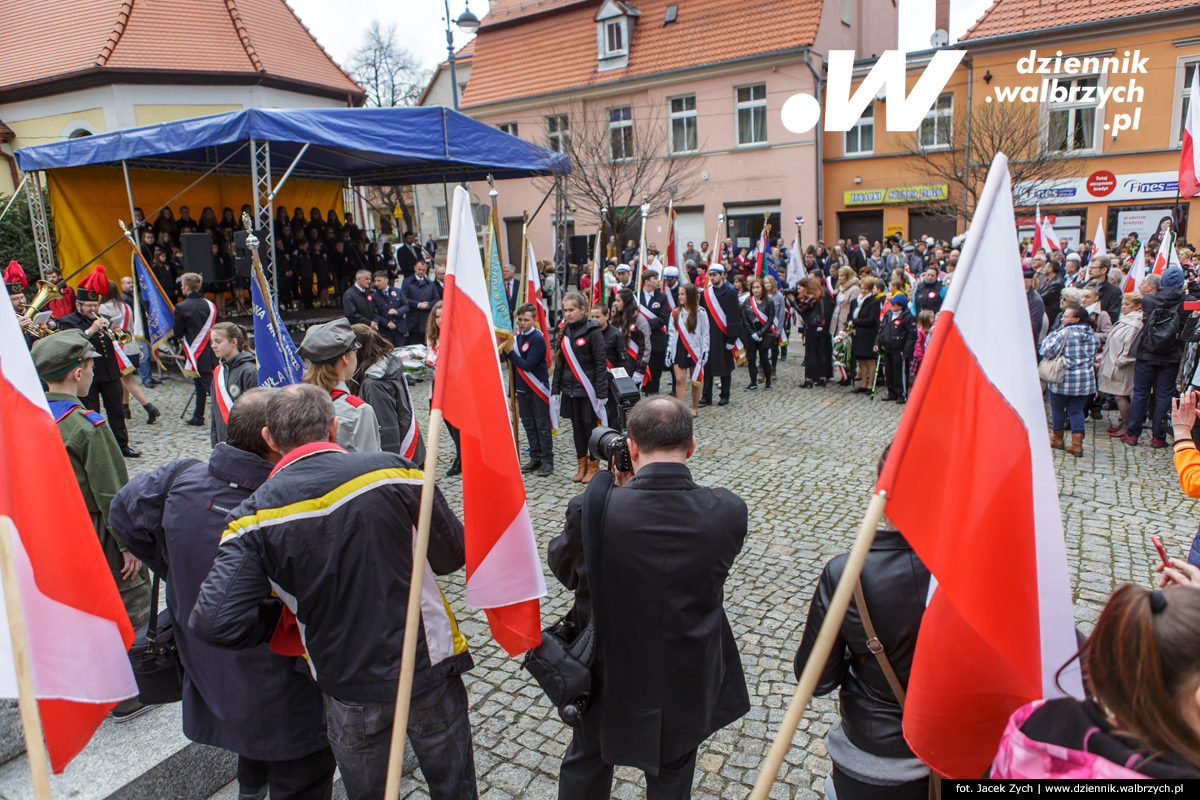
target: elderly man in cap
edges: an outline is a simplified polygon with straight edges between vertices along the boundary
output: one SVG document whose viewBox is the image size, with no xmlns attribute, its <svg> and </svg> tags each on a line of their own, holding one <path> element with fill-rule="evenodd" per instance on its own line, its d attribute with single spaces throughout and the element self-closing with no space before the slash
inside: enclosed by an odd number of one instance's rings
<svg viewBox="0 0 1200 800">
<path fill-rule="evenodd" d="M 732 382 L 732 373 L 736 366 L 735 346 L 739 345 L 743 329 L 742 318 L 737 293 L 726 281 L 726 267 L 719 263 L 712 263 L 708 269 L 708 285 L 702 293 L 702 302 L 710 321 L 709 333 L 710 337 L 709 357 L 705 367 L 702 395 L 699 405 L 710 406 L 712 402 L 713 377 L 721 377 L 719 405 L 729 405 Z"/>
<path fill-rule="evenodd" d="M 308 328 L 297 353 L 309 362 L 304 374 L 304 382 L 320 387 L 330 395 L 338 421 L 338 445 L 351 452 L 373 452 L 382 450 L 377 417 L 372 407 L 362 399 L 350 394 L 346 382 L 354 375 L 358 365 L 356 352 L 361 346 L 357 341 L 349 321 L 344 318 Z"/>
<path fill-rule="evenodd" d="M 109 523 L 108 516 L 112 499 L 128 480 L 126 466 L 110 426 L 99 413 L 84 408 L 78 399 L 88 393 L 93 381 L 95 362 L 101 355 L 81 330 L 69 329 L 48 335 L 34 344 L 31 353 L 38 375 L 48 386 L 46 396 L 50 410 L 56 421 L 82 494 L 132 625 L 136 629 L 146 624 L 150 611 L 150 589 L 145 568 L 127 549 Z M 130 702 L 119 707 L 115 716 L 120 720 L 141 709 Z"/>
</svg>

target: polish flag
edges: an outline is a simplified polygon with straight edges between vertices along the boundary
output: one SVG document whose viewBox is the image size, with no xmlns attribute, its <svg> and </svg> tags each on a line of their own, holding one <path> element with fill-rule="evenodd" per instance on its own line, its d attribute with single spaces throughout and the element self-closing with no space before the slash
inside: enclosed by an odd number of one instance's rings
<svg viewBox="0 0 1200 800">
<path fill-rule="evenodd" d="M 52 770 L 58 774 L 81 751 L 110 710 L 120 701 L 138 694 L 127 652 L 134 634 L 65 449 L 14 315 L 0 310 L 0 523 L 10 536 L 38 707 Z M 0 697 L 17 698 L 18 688 L 5 600 L 0 594 Z M 31 470 L 28 455 L 36 453 L 37 469 Z"/>
<path fill-rule="evenodd" d="M 1040 216 L 1040 205 L 1035 211 L 1036 226 L 1033 246 L 1035 254 L 1038 248 L 1044 249 L 1048 256 L 1051 251 L 1063 252 L 1057 236 L 1048 218 Z"/>
<path fill-rule="evenodd" d="M 1145 277 L 1145 263 L 1144 259 L 1139 257 L 1133 259 L 1128 272 L 1126 275 L 1122 284 L 1122 292 L 1124 293 L 1136 291 Z"/>
<path fill-rule="evenodd" d="M 1181 266 L 1178 257 L 1176 246 L 1176 236 L 1174 231 L 1168 231 L 1161 239 L 1152 270 L 1153 274 L 1161 275 L 1166 269 L 1172 266 Z"/>
<path fill-rule="evenodd" d="M 447 255 L 440 344 L 434 384 L 433 408 L 442 409 L 445 420 L 460 431 L 468 606 L 485 609 L 494 639 L 513 657 L 539 645 L 541 638 L 539 598 L 547 593 L 527 504 L 493 332 L 493 322 L 469 195 L 460 185 L 455 190 Z"/>
<path fill-rule="evenodd" d="M 1011 332 L 1028 326 L 1028 306 L 1019 268 L 1008 157 L 995 155 L 956 275 L 939 316 L 937 328 L 876 487 L 887 496 L 886 512 L 937 580 L 918 635 L 904 709 L 903 734 L 915 754 L 935 771 L 953 778 L 976 778 L 986 771 L 1011 712 L 1030 701 L 1062 695 L 1054 675 L 1076 652 L 1071 590 L 1051 451 L 1032 341 L 1015 342 Z M 1058 678 L 1064 691 L 1082 698 L 1079 670 L 1074 664 Z"/>
<path fill-rule="evenodd" d="M 553 357 L 550 346 L 550 332 L 548 321 L 547 308 L 542 294 L 540 277 L 536 269 L 536 263 L 532 242 L 527 240 L 527 301 L 534 304 L 536 311 L 536 324 L 546 338 L 546 359 L 548 368 L 552 368 Z"/>
<path fill-rule="evenodd" d="M 1178 181 L 1180 198 L 1187 198 L 1197 195 L 1200 191 L 1200 155 L 1195 143 L 1195 137 L 1200 130 L 1200 68 L 1196 68 L 1189 95 L 1189 106 L 1183 134 Z"/>
<path fill-rule="evenodd" d="M 1094 258 L 1108 254 L 1107 253 L 1103 219 L 1097 221 L 1097 229 L 1093 241 L 1093 247 L 1089 258 Z"/>
</svg>

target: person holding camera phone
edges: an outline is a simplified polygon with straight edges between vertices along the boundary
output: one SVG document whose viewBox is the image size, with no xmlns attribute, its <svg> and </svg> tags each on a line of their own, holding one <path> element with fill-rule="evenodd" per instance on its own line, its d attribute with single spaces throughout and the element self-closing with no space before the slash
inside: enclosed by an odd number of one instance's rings
<svg viewBox="0 0 1200 800">
<path fill-rule="evenodd" d="M 563 532 L 549 543 L 548 564 L 557 578 L 577 595 L 571 615 L 581 631 L 594 613 L 597 649 L 593 666 L 593 691 L 574 731 L 560 768 L 559 798 L 574 800 L 599 800 L 610 797 L 614 765 L 632 766 L 645 771 L 648 800 L 690 798 L 698 747 L 706 738 L 749 712 L 750 704 L 740 657 L 723 605 L 724 585 L 747 534 L 748 514 L 745 502 L 727 489 L 697 486 L 685 463 L 696 447 L 690 410 L 677 399 L 660 395 L 641 400 L 628 412 L 626 444 L 633 472 L 617 472 L 605 506 L 622 513 L 602 517 L 599 569 L 584 565 L 582 494 L 569 501 Z M 603 587 L 594 593 L 602 601 L 593 607 L 589 576 L 598 573 Z M 610 454 L 618 434 L 608 432 Z"/>
</svg>

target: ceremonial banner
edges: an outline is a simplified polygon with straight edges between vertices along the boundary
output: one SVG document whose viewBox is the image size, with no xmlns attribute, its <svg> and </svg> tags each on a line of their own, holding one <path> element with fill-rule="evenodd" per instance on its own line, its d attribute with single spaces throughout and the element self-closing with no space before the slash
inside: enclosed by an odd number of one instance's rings
<svg viewBox="0 0 1200 800">
<path fill-rule="evenodd" d="M 277 387 L 301 382 L 303 374 L 303 363 L 298 354 L 292 338 L 279 317 L 276 308 L 263 298 L 271 296 L 266 290 L 266 281 L 260 265 L 255 263 L 252 268 L 251 292 L 254 321 L 254 342 L 258 371 L 258 385 L 265 387 Z"/>
<path fill-rule="evenodd" d="M 1020 272 L 1008 158 L 999 153 L 992 163 L 959 265 L 937 321 L 936 330 L 875 490 L 887 494 L 886 513 L 932 573 L 936 584 L 921 624 L 908 684 L 903 721 L 905 740 L 920 759 L 941 774 L 955 778 L 979 778 L 996 755 L 996 745 L 1011 713 L 1034 699 L 1083 694 L 1077 661 L 1055 676 L 1077 650 L 1063 530 L 1042 395 L 1032 346 L 1014 346 L 1011 332 L 1028 325 L 1028 307 Z"/>
<path fill-rule="evenodd" d="M 466 560 L 466 598 L 468 606 L 485 609 L 493 637 L 513 657 L 541 643 L 539 598 L 547 592 L 526 499 L 493 332 L 500 327 L 492 315 L 495 296 L 484 279 L 468 192 L 456 186 L 447 253 L 441 336 L 434 384 L 433 409 L 441 409 L 446 422 L 458 428 L 461 454 Z"/>
<path fill-rule="evenodd" d="M 138 694 L 127 652 L 134 635 L 66 451 L 13 312 L 0 311 L 0 515 L 10 537 L 37 701 L 52 769 L 58 774 L 81 751 L 105 717 L 118 702 Z M 15 698 L 18 688 L 8 618 L 0 594 L 0 697 Z M 29 454 L 36 454 L 36 469 L 30 469 Z"/>
<path fill-rule="evenodd" d="M 486 286 L 490 300 L 491 317 L 495 328 L 496 340 L 501 341 L 513 335 L 513 324 L 503 280 L 503 265 L 500 259 L 498 233 L 497 211 L 493 208 L 489 213 L 488 230 L 488 259 L 486 267 Z"/>
<path fill-rule="evenodd" d="M 156 348 L 174 334 L 174 308 L 160 284 L 142 260 L 140 255 L 135 251 L 131 270 L 146 309 L 146 326 L 149 336 L 151 349 Z M 135 324 L 140 334 L 141 327 Z"/>
</svg>

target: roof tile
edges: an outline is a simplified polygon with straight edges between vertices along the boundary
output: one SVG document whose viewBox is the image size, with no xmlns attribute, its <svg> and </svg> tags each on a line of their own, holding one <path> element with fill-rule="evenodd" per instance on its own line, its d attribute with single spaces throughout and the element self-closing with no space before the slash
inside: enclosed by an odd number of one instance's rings
<svg viewBox="0 0 1200 800">
<path fill-rule="evenodd" d="M 757 0 L 753 3 L 730 0 L 639 0 L 635 6 L 642 14 L 635 24 L 627 67 L 597 73 L 595 14 L 602 0 L 500 0 L 490 9 L 476 38 L 471 76 L 462 99 L 463 108 L 568 90 L 797 48 L 814 42 L 822 11 L 822 0 Z M 494 17 L 503 20 L 556 8 L 562 10 L 515 25 L 495 27 Z M 677 22 L 663 24 L 668 5 L 679 5 Z"/>
<path fill-rule="evenodd" d="M 1110 0 L 996 0 L 959 41 L 965 41 L 1054 29 L 1067 25 L 1074 25 L 1118 19 L 1156 12 L 1186 9 L 1190 7 L 1200 8 L 1200 4 L 1192 0 L 1121 0 L 1117 3 Z"/>
</svg>

